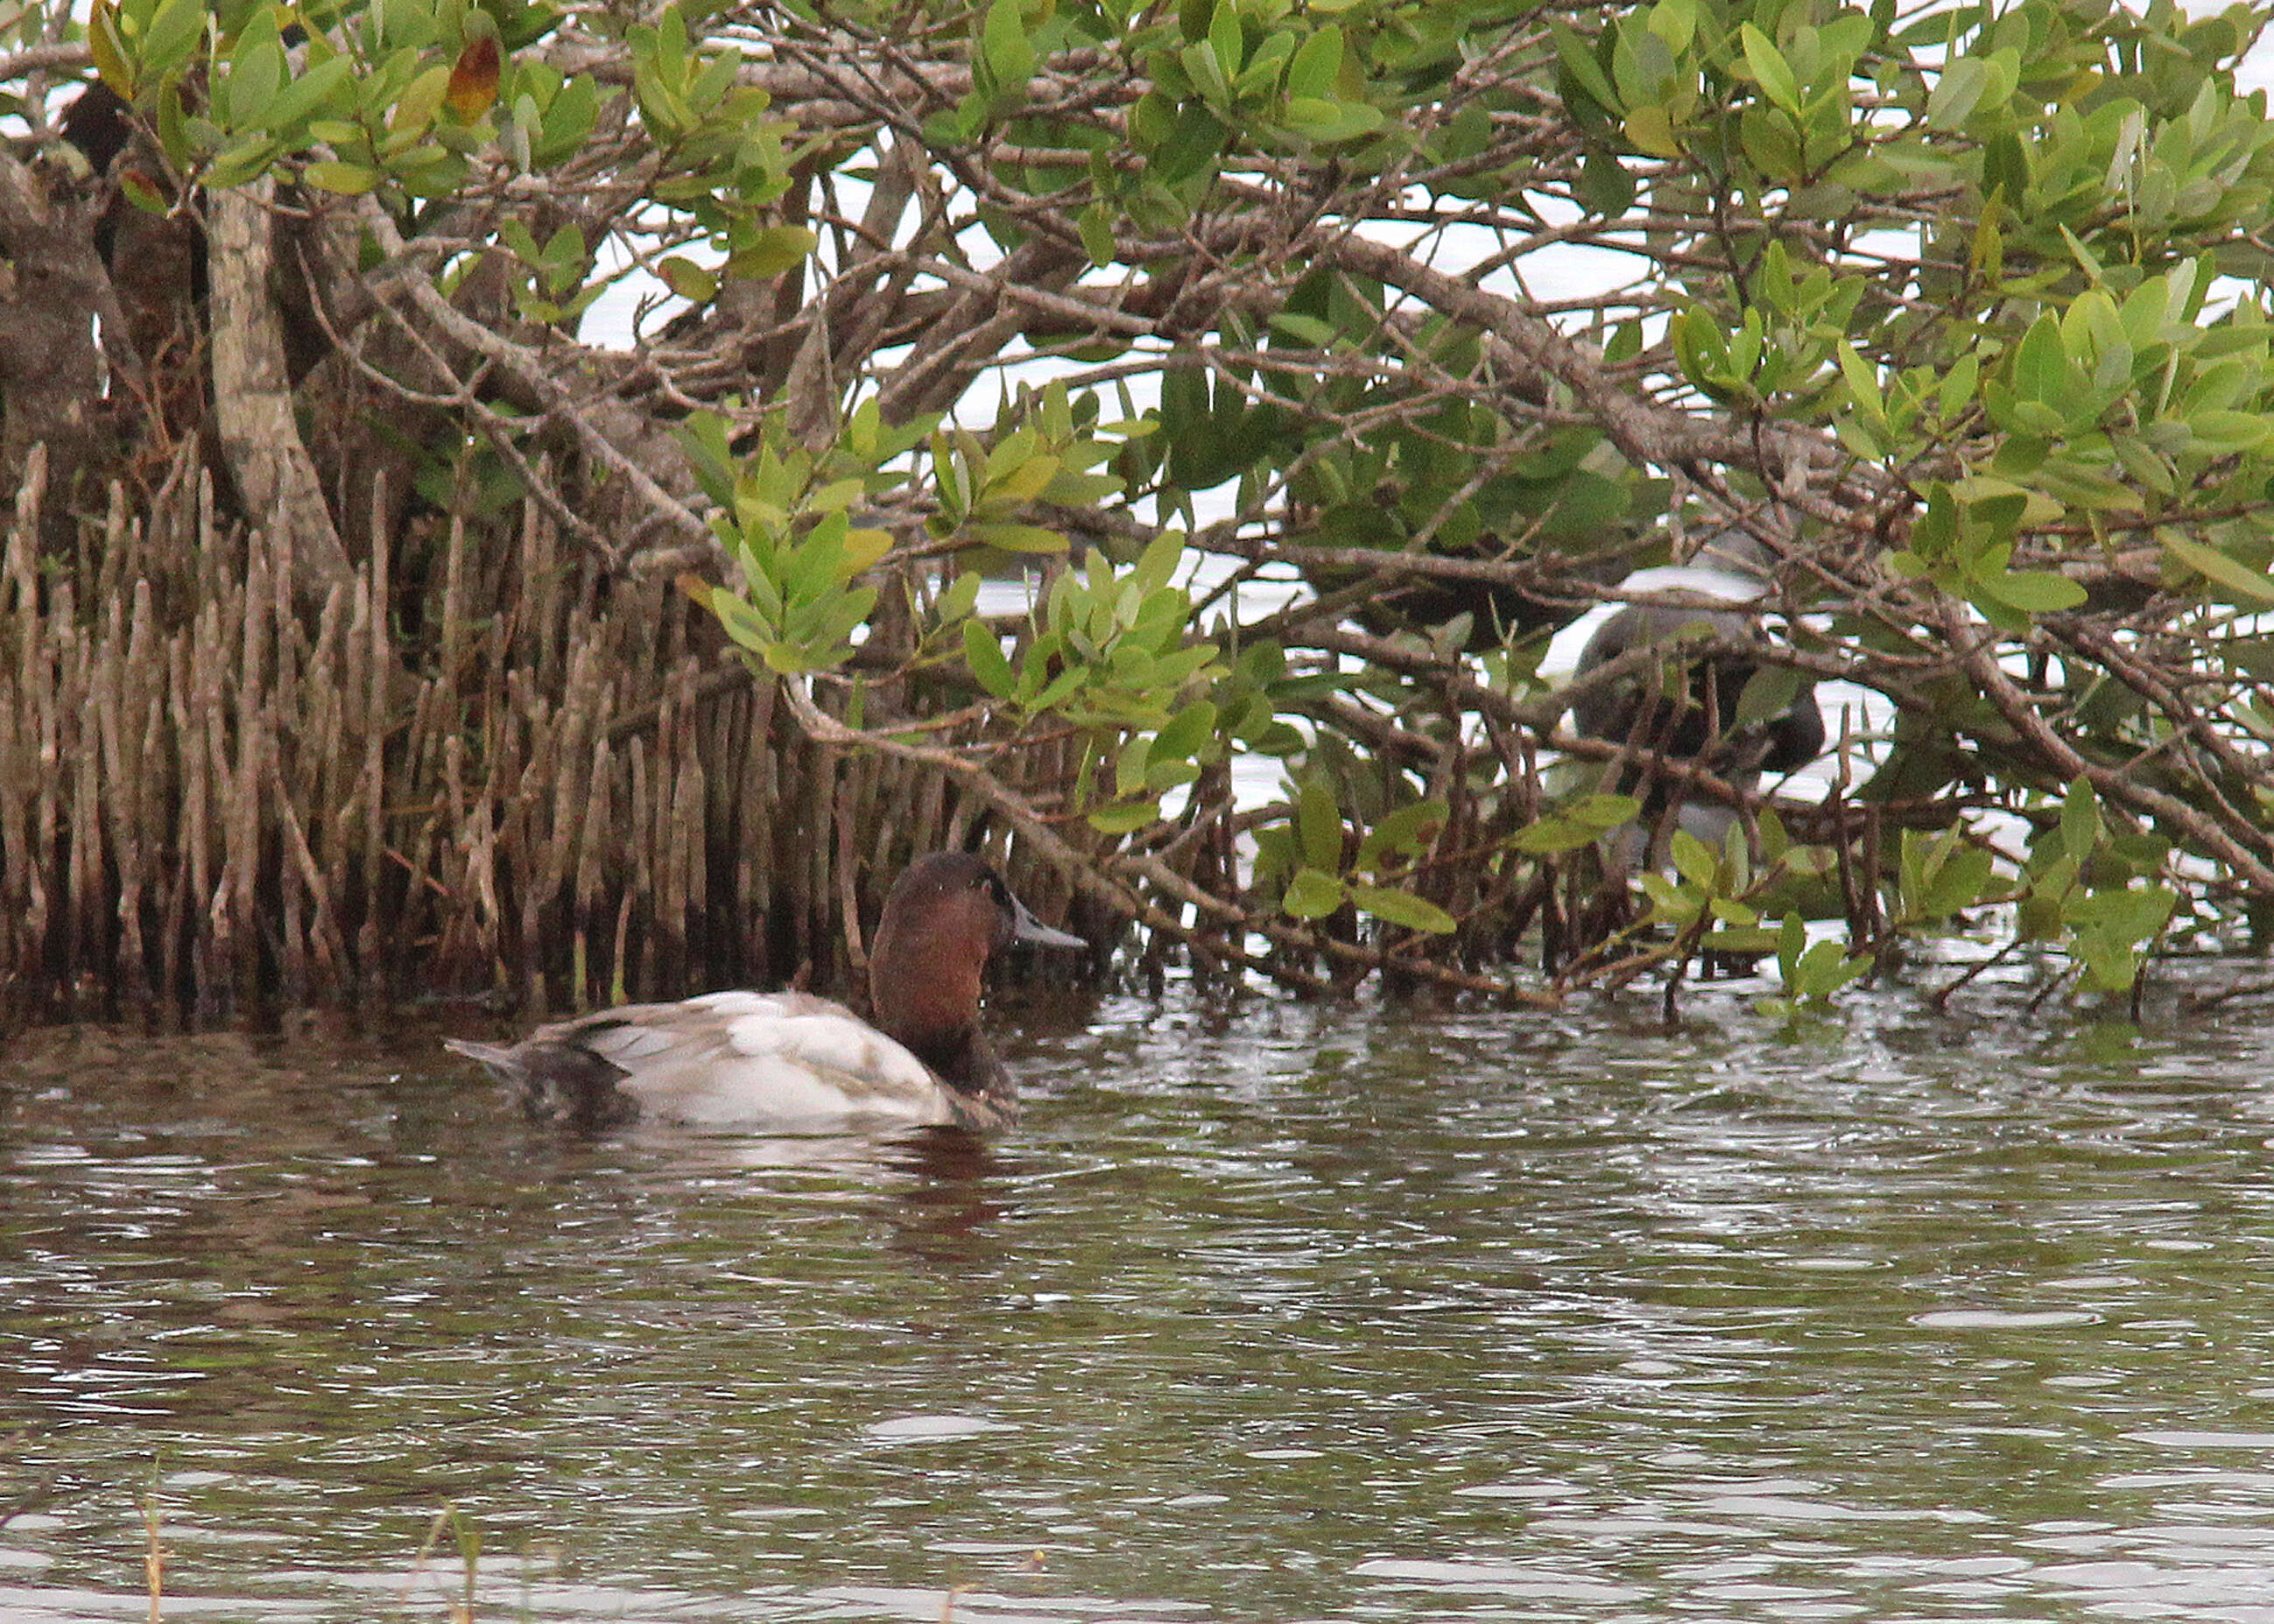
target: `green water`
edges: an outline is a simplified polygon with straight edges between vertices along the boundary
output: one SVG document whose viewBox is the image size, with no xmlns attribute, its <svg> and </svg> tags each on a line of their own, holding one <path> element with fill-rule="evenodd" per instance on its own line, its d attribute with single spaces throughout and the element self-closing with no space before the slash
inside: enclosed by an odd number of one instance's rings
<svg viewBox="0 0 2274 1624">
<path fill-rule="evenodd" d="M 1028 1124 L 999 1142 L 565 1137 L 530 1126 L 422 1029 L 390 1039 L 144 1039 L 86 1030 L 20 1035 L 0 1052 L 0 1620 L 142 1620 L 149 1512 L 167 1564 L 165 1617 L 210 1620 L 447 1619 L 466 1591 L 487 1619 L 1096 1620 L 2274 1619 L 2274 1207 L 2264 1003 L 2127 1029 L 1992 990 L 1946 1019 L 1893 992 L 1798 1030 L 1706 997 L 1669 1034 L 1645 1009 L 1444 1018 L 1258 1003 L 1229 1015 L 1133 1000 L 1024 1013 Z"/>
</svg>

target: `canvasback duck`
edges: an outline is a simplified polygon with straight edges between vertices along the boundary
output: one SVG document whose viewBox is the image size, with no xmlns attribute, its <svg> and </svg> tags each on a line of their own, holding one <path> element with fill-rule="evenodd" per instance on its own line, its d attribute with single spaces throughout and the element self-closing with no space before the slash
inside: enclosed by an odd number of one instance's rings
<svg viewBox="0 0 2274 1624">
<path fill-rule="evenodd" d="M 1013 1079 L 979 1026 L 983 969 L 991 955 L 1013 941 L 1081 949 L 1082 938 L 1039 922 L 980 857 L 947 852 L 922 858 L 901 875 L 888 893 L 870 959 L 873 1026 L 840 1004 L 803 992 L 719 991 L 676 1003 L 628 1005 L 544 1026 L 511 1047 L 448 1039 L 445 1044 L 521 1088 L 533 1115 L 562 1116 L 586 1126 L 611 1125 L 644 1115 L 698 1125 L 830 1127 L 863 1119 L 998 1129 L 1016 1119 Z"/>
</svg>

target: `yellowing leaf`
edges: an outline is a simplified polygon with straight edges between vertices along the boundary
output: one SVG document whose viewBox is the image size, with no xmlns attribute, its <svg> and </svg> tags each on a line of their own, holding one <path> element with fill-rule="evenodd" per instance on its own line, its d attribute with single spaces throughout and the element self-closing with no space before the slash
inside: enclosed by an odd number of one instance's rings
<svg viewBox="0 0 2274 1624">
<path fill-rule="evenodd" d="M 847 530 L 844 538 L 844 569 L 847 575 L 856 575 L 872 567 L 890 552 L 893 539 L 889 532 L 879 529 L 855 528 Z"/>
<path fill-rule="evenodd" d="M 320 190 L 342 195 L 355 196 L 368 192 L 377 182 L 376 171 L 362 166 L 335 161 L 322 161 L 307 165 L 301 174 L 305 183 Z"/>
<path fill-rule="evenodd" d="M 1626 116 L 1623 124 L 1629 139 L 1635 148 L 1647 155 L 1670 160 L 1682 157 L 1683 151 L 1667 109 L 1660 106 L 1644 106 L 1633 109 Z"/>
<path fill-rule="evenodd" d="M 90 15 L 88 25 L 88 41 L 94 66 L 102 80 L 123 99 L 132 100 L 136 89 L 135 78 L 117 29 L 117 7 L 104 0 L 96 0 Z"/>
<path fill-rule="evenodd" d="M 470 38 L 449 72 L 443 101 L 461 123 L 471 124 L 478 120 L 496 101 L 501 72 L 501 52 L 498 40 L 493 34 Z"/>
</svg>

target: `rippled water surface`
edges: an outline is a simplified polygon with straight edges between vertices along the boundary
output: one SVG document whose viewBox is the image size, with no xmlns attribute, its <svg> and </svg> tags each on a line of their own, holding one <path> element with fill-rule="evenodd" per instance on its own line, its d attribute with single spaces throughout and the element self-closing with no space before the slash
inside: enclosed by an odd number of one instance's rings
<svg viewBox="0 0 2274 1624">
<path fill-rule="evenodd" d="M 1634 1007 L 1550 1017 L 1143 1003 L 1020 1012 L 1028 1122 L 999 1142 L 564 1137 L 527 1124 L 422 1028 L 386 1041 L 21 1034 L 0 1063 L 0 1620 L 142 1620 L 154 1522 L 169 1619 L 329 1620 L 494 1619 L 1130 1620 L 2274 1618 L 2274 1209 L 2265 1003 L 2126 1028 L 1990 994 L 1947 1019 L 1893 992 L 1796 1028 L 1706 998 L 1670 1033 Z"/>
</svg>

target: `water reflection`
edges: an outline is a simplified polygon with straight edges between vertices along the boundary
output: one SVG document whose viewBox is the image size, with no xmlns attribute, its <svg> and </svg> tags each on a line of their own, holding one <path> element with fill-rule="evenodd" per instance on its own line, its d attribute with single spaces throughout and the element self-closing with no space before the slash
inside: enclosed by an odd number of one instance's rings
<svg viewBox="0 0 2274 1624">
<path fill-rule="evenodd" d="M 139 1619 L 145 1507 L 160 1515 L 177 1617 L 443 1618 L 466 1583 L 459 1533 L 478 1531 L 478 1610 L 541 1618 L 1112 1619 L 2244 1616 L 2274 1589 L 2274 1308 L 2262 1019 L 2245 1010 L 2140 1031 L 1977 1004 L 1963 1026 L 1890 994 L 1803 1029 L 1764 1023 L 1729 997 L 1668 1032 L 1640 1006 L 1548 1018 L 1112 1003 L 1029 1045 L 1030 1120 L 1016 1135 L 755 1139 L 644 1130 L 591 1139 L 535 1129 L 418 1032 L 390 1039 L 159 1040 L 82 1029 L 16 1039 L 0 1080 L 0 1618 Z"/>
</svg>

